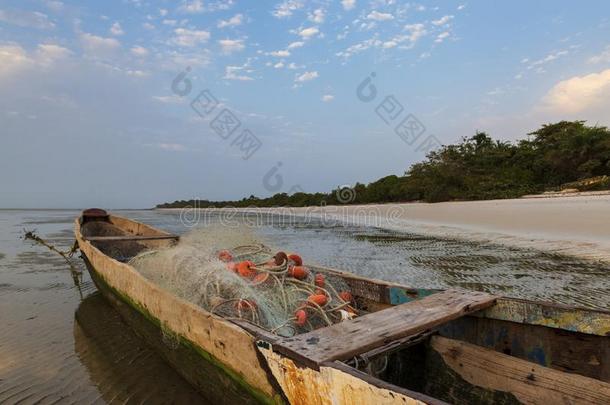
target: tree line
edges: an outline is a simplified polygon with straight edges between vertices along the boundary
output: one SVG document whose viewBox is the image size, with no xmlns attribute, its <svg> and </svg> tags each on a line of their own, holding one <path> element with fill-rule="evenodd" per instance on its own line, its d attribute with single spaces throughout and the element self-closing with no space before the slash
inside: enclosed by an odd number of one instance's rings
<svg viewBox="0 0 610 405">
<path fill-rule="evenodd" d="M 356 183 L 350 191 L 338 188 L 327 193 L 278 193 L 268 198 L 249 197 L 236 201 L 181 200 L 157 205 L 157 208 L 180 208 L 189 206 L 210 207 L 245 207 L 302 206 L 422 201 L 431 202 L 512 198 L 553 190 L 559 190 L 567 184 L 580 190 L 603 189 L 610 188 L 610 180 L 604 176 L 610 175 L 610 131 L 605 126 L 589 126 L 583 121 L 563 121 L 544 125 L 539 129 L 528 134 L 528 138 L 513 142 L 495 140 L 485 132 L 477 132 L 474 136 L 462 138 L 458 143 L 444 146 L 429 153 L 424 161 L 412 165 L 402 176 L 390 175 L 368 184 Z M 599 178 L 594 181 L 582 181 L 591 178 Z"/>
</svg>

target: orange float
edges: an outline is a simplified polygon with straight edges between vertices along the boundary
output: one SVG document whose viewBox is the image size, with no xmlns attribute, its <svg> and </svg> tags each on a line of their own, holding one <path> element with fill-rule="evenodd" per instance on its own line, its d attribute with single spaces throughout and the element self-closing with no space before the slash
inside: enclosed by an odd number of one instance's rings
<svg viewBox="0 0 610 405">
<path fill-rule="evenodd" d="M 252 283 L 256 285 L 264 283 L 269 277 L 269 273 L 262 272 L 253 277 Z"/>
<path fill-rule="evenodd" d="M 252 261 L 248 260 L 247 261 L 243 261 L 237 264 L 237 271 L 242 277 L 251 278 L 256 275 L 256 273 L 254 269 L 253 271 L 254 264 Z"/>
<path fill-rule="evenodd" d="M 309 274 L 309 272 L 306 267 L 300 266 L 293 266 L 288 269 L 288 273 L 287 274 L 292 277 L 301 280 L 306 279 Z"/>
<path fill-rule="evenodd" d="M 224 262 L 230 262 L 233 258 L 233 257 L 229 251 L 227 250 L 222 250 L 218 252 L 218 259 Z"/>
<path fill-rule="evenodd" d="M 298 326 L 304 326 L 307 320 L 307 315 L 306 311 L 302 309 L 297 309 L 294 314 L 296 319 L 294 323 Z"/>
<path fill-rule="evenodd" d="M 303 265 L 303 261 L 301 257 L 299 255 L 295 254 L 291 254 L 286 257 L 290 260 L 293 261 L 296 266 L 301 266 Z"/>
<path fill-rule="evenodd" d="M 315 294 L 318 295 L 327 295 L 327 292 L 322 288 L 318 288 L 315 290 Z"/>
<path fill-rule="evenodd" d="M 314 280 L 314 284 L 318 287 L 322 287 L 322 289 L 325 285 L 325 278 L 323 274 L 318 273 L 317 275 L 316 273 Z"/>
<path fill-rule="evenodd" d="M 324 294 L 313 294 L 315 295 L 310 295 L 307 300 L 310 303 L 314 303 L 320 306 L 325 306 L 328 301 L 328 297 Z"/>
<path fill-rule="evenodd" d="M 347 291 L 342 291 L 337 295 L 344 301 L 349 303 L 353 301 L 353 297 L 351 293 Z"/>
</svg>

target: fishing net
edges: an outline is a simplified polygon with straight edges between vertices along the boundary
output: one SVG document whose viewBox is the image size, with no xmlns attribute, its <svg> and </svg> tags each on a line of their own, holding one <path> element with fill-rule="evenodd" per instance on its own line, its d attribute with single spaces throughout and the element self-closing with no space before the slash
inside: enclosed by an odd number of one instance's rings
<svg viewBox="0 0 610 405">
<path fill-rule="evenodd" d="M 146 277 L 177 295 L 217 315 L 230 319 L 240 319 L 254 324 L 270 332 L 283 336 L 290 336 L 333 324 L 356 316 L 357 312 L 351 292 L 343 279 L 335 274 L 304 263 L 299 255 L 275 251 L 259 242 L 245 232 L 234 232 L 229 235 L 222 229 L 207 229 L 186 234 L 175 246 L 158 250 L 148 250 L 134 257 L 129 263 Z"/>
</svg>

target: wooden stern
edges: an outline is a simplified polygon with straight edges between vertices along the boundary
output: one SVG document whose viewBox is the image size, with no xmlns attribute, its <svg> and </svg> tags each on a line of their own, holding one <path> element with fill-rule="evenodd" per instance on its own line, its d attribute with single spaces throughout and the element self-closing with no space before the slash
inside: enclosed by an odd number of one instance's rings
<svg viewBox="0 0 610 405">
<path fill-rule="evenodd" d="M 447 290 L 419 300 L 395 306 L 376 312 L 293 337 L 280 339 L 273 345 L 274 351 L 286 355 L 311 368 L 319 369 L 322 364 L 338 360 L 342 361 L 402 339 L 417 335 L 465 315 L 491 306 L 497 298 L 486 293 L 457 290 Z"/>
</svg>

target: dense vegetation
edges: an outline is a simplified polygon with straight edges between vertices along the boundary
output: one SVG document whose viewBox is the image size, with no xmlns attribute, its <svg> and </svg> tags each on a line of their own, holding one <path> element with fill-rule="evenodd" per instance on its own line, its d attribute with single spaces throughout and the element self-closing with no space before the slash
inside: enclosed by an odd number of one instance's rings
<svg viewBox="0 0 610 405">
<path fill-rule="evenodd" d="M 448 145 L 428 154 L 425 161 L 412 165 L 403 176 L 389 175 L 367 185 L 357 183 L 348 198 L 340 198 L 339 189 L 326 193 L 296 193 L 290 196 L 285 193 L 279 193 L 263 199 L 253 196 L 237 201 L 179 201 L 158 205 L 159 208 L 178 208 L 197 204 L 201 207 L 293 206 L 326 205 L 345 203 L 356 204 L 394 202 L 421 200 L 431 202 L 454 200 L 469 200 L 518 197 L 527 194 L 559 189 L 564 185 L 588 178 L 610 174 L 610 131 L 605 127 L 587 126 L 584 121 L 562 122 L 547 125 L 529 134 L 531 138 L 514 143 L 492 139 L 487 133 L 479 132 L 455 145 Z M 609 179 L 604 178 L 584 187 L 608 188 Z"/>
</svg>

